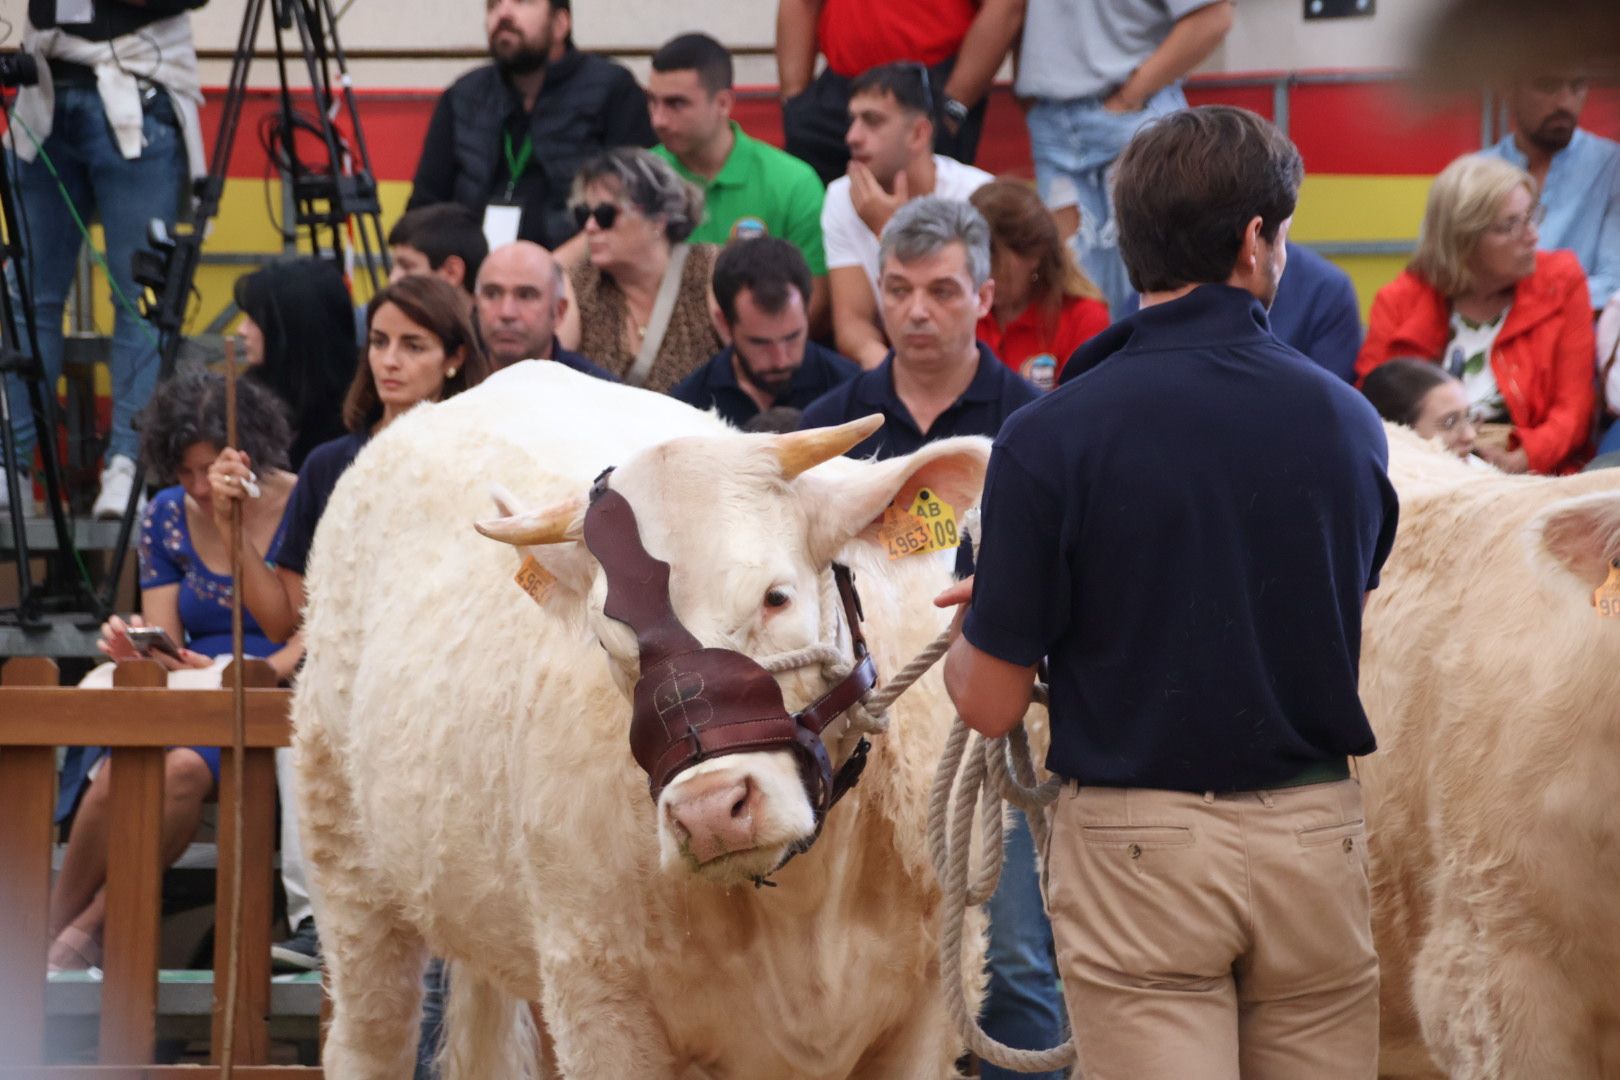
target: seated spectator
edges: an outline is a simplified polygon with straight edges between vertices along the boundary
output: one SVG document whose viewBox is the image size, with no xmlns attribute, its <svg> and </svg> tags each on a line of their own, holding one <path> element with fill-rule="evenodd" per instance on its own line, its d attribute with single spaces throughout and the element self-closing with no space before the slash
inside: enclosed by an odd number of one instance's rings
<svg viewBox="0 0 1620 1080">
<path fill-rule="evenodd" d="M 1010 412 L 1039 396 L 1039 392 L 1009 369 L 974 334 L 975 325 L 991 310 L 989 227 L 972 205 L 953 199 L 930 197 L 907 203 L 884 230 L 882 253 L 882 299 L 885 330 L 896 345 L 878 366 L 835 388 L 803 410 L 801 428 L 832 426 L 880 412 L 886 421 L 872 436 L 849 451 L 849 456 L 889 458 L 913 452 L 929 441 L 964 434 L 993 436 Z"/>
<path fill-rule="evenodd" d="M 994 291 L 992 310 L 978 322 L 977 336 L 1006 364 L 1040 390 L 1052 390 L 1067 358 L 1080 344 L 1109 325 L 1109 310 L 1099 291 L 1085 275 L 1060 235 L 1057 223 L 1031 184 L 1015 180 L 998 180 L 980 187 L 969 199 L 990 224 Z"/>
<path fill-rule="evenodd" d="M 879 235 L 894 212 L 910 199 L 926 195 L 963 200 L 992 179 L 989 173 L 933 152 L 935 105 L 925 70 L 915 63 L 897 63 L 874 68 L 855 78 L 850 88 L 847 140 L 851 156 L 847 175 L 833 180 L 827 189 L 821 220 L 832 303 L 835 340 L 839 351 L 868 369 L 878 366 L 889 351 L 878 320 Z"/>
<path fill-rule="evenodd" d="M 1620 450 L 1620 409 L 1620 290 L 1606 306 L 1597 326 L 1599 376 L 1603 403 L 1606 407 L 1608 430 L 1599 443 L 1598 455 L 1608 455 Z"/>
<path fill-rule="evenodd" d="M 314 447 L 342 433 L 341 402 L 356 356 L 355 322 L 350 295 L 339 270 L 330 260 L 306 257 L 278 260 L 237 279 L 234 299 L 243 314 L 237 328 L 242 347 L 241 360 L 250 366 L 249 378 L 274 391 L 286 407 L 295 433 L 289 458 L 295 472 Z"/>
<path fill-rule="evenodd" d="M 555 333 L 569 307 L 564 271 L 548 251 L 533 242 L 520 240 L 495 249 L 483 263 L 478 274 L 475 298 L 477 327 L 494 370 L 525 359 L 549 359 L 595 377 L 617 382 L 615 376 L 578 354 L 559 347 Z"/>
<path fill-rule="evenodd" d="M 647 94 L 653 128 L 661 143 L 653 150 L 671 164 L 682 178 L 697 186 L 704 194 L 705 216 L 690 237 L 691 242 L 720 244 L 765 235 L 783 238 L 799 248 L 814 279 L 808 305 L 812 335 L 823 336 L 828 324 L 826 269 L 820 222 L 824 193 L 822 182 L 808 164 L 777 148 L 749 137 L 730 116 L 734 101 L 732 54 L 710 36 L 693 32 L 673 38 L 653 54 Z"/>
<path fill-rule="evenodd" d="M 434 274 L 467 293 L 469 305 L 479 270 L 489 250 L 479 219 L 470 209 L 454 203 L 444 203 L 406 211 L 386 236 L 392 263 L 390 283 L 413 274 Z"/>
<path fill-rule="evenodd" d="M 437 277 L 416 275 L 388 284 L 367 306 L 367 346 L 354 370 L 341 410 L 348 434 L 316 447 L 307 459 L 287 512 L 288 523 L 278 548 L 271 553 L 250 539 L 243 563 L 243 606 L 272 634 L 291 635 L 297 631 L 305 602 L 304 575 L 317 524 L 338 481 L 372 435 L 416 405 L 447 398 L 482 381 L 491 368 L 476 338 L 459 291 Z M 283 882 L 287 889 L 293 937 L 271 950 L 279 967 L 315 968 L 319 947 L 301 860 L 289 751 L 278 751 L 277 771 L 282 805 Z M 252 459 L 226 449 L 209 466 L 208 479 L 215 503 L 228 513 L 229 500 L 243 498 L 242 480 L 252 473 Z"/>
<path fill-rule="evenodd" d="M 1431 187 L 1415 256 L 1401 276 L 1378 292 L 1356 370 L 1362 379 L 1378 365 L 1401 356 L 1442 356 L 1444 368 L 1463 381 L 1475 422 L 1512 422 L 1507 446 L 1481 441 L 1477 453 L 1505 472 L 1561 473 L 1578 469 L 1586 454 L 1594 406 L 1594 336 L 1585 275 L 1572 253 L 1536 251 L 1537 227 L 1541 217 L 1532 178 L 1524 171 L 1495 158 L 1467 154 L 1446 167 Z"/>
<path fill-rule="evenodd" d="M 772 237 L 735 241 L 720 252 L 714 267 L 713 290 L 723 324 L 732 343 L 672 389 L 671 395 L 700 409 L 713 410 L 734 427 L 745 428 L 756 415 L 782 405 L 800 410 L 824 393 L 860 373 L 859 366 L 810 340 L 808 314 L 812 275 L 802 255 L 790 242 Z"/>
<path fill-rule="evenodd" d="M 704 213 L 702 195 L 661 158 L 643 149 L 619 148 L 585 162 L 574 179 L 573 211 L 588 243 L 588 258 L 570 272 L 576 304 L 565 313 L 558 340 L 565 348 L 576 349 L 629 384 L 663 393 L 722 347 L 709 308 L 709 282 L 717 249 L 712 245 L 684 243 Z M 672 303 L 657 303 L 667 289 Z"/>
<path fill-rule="evenodd" d="M 460 77 L 439 98 L 430 121 L 414 177 L 408 209 L 448 202 L 461 203 L 481 218 L 490 248 L 522 238 L 555 250 L 566 244 L 565 265 L 582 257 L 584 249 L 567 209 L 569 183 L 582 159 L 623 144 L 646 147 L 654 143 L 644 94 L 629 71 L 609 59 L 576 50 L 572 39 L 572 0 L 486 0 L 484 20 L 492 62 Z"/>
<path fill-rule="evenodd" d="M 1514 130 L 1485 152 L 1526 170 L 1538 184 L 1546 216 L 1539 231 L 1540 249 L 1573 251 L 1588 276 L 1589 297 L 1595 309 L 1601 309 L 1620 287 L 1620 144 L 1577 126 L 1587 99 L 1588 82 L 1584 75 L 1571 72 L 1541 74 L 1515 84 L 1507 94 Z"/>
<path fill-rule="evenodd" d="M 1470 405 L 1461 381 L 1433 362 L 1410 358 L 1396 358 L 1368 372 L 1360 389 L 1386 421 L 1409 427 L 1426 439 L 1440 438 L 1447 448 L 1460 457 L 1469 458 L 1475 448 L 1476 432 L 1470 412 Z"/>
<path fill-rule="evenodd" d="M 177 659 L 154 650 L 149 655 L 171 673 L 171 686 L 217 687 L 232 650 L 228 530 L 220 527 L 207 470 L 225 444 L 225 385 L 223 377 L 198 371 L 178 374 L 157 388 L 139 423 L 143 458 L 157 474 L 174 483 L 155 494 L 142 521 L 139 558 L 142 615 L 125 620 L 113 615 L 103 626 L 97 648 L 113 662 L 142 658 L 126 631 L 129 626 L 160 626 L 181 650 Z M 84 794 L 50 898 L 48 930 L 53 939 L 47 962 L 54 970 L 100 966 L 110 805 L 108 771 L 97 769 Z M 274 556 L 284 535 L 296 477 L 285 469 L 291 433 L 280 402 L 268 391 L 245 380 L 238 383 L 238 443 L 244 455 L 256 463 L 259 497 L 245 504 L 242 528 L 256 549 Z M 179 857 L 196 832 L 204 802 L 215 795 L 220 775 L 219 747 L 174 747 L 166 751 L 161 842 L 163 866 Z M 267 632 L 247 613 L 244 619 L 244 655 L 267 659 L 280 675 L 290 675 L 301 656 L 301 646 L 291 634 Z M 111 686 L 112 664 L 92 671 L 80 685 Z"/>
</svg>

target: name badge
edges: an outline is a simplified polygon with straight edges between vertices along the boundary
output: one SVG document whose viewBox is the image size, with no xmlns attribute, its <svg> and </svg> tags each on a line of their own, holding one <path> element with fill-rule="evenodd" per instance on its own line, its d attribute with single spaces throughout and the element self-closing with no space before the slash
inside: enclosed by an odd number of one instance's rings
<svg viewBox="0 0 1620 1080">
<path fill-rule="evenodd" d="M 517 240 L 523 210 L 522 206 L 493 204 L 487 206 L 484 214 L 482 230 L 490 250 L 509 244 Z"/>
</svg>

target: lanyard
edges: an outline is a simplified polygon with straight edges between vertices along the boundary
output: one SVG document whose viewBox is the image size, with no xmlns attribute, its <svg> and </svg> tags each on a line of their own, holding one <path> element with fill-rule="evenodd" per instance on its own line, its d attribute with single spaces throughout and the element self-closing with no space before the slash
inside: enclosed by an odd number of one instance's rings
<svg viewBox="0 0 1620 1080">
<path fill-rule="evenodd" d="M 516 183 L 522 175 L 533 154 L 532 137 L 526 134 L 521 147 L 514 153 L 512 137 L 509 130 L 503 133 L 503 149 L 509 175 L 509 181 L 506 191 L 506 198 L 509 202 L 514 196 Z"/>
</svg>

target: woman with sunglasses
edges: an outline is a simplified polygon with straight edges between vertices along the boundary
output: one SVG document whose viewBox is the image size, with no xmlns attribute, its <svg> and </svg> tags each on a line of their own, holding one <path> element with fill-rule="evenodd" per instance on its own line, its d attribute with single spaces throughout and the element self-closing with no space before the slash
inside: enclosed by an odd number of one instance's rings
<svg viewBox="0 0 1620 1080">
<path fill-rule="evenodd" d="M 1376 294 L 1367 337 L 1357 362 L 1358 380 L 1395 357 L 1431 356 L 1462 382 L 1474 421 L 1506 431 L 1505 438 L 1493 440 L 1483 427 L 1475 452 L 1505 472 L 1563 473 L 1577 470 L 1586 458 L 1594 407 L 1595 342 L 1586 276 L 1571 252 L 1536 250 L 1541 214 L 1535 181 L 1525 171 L 1496 158 L 1465 154 L 1440 173 L 1430 191 L 1415 256 L 1401 276 Z"/>
<path fill-rule="evenodd" d="M 571 201 L 576 220 L 587 242 L 589 257 L 570 273 L 575 299 L 557 332 L 560 345 L 579 352 L 630 384 L 665 392 L 724 346 L 715 328 L 709 285 L 717 246 L 682 243 L 702 219 L 702 193 L 679 177 L 667 163 L 644 149 L 626 147 L 609 151 L 587 161 L 576 174 Z M 667 290 L 673 299 L 666 318 L 660 318 L 659 296 Z"/>
</svg>

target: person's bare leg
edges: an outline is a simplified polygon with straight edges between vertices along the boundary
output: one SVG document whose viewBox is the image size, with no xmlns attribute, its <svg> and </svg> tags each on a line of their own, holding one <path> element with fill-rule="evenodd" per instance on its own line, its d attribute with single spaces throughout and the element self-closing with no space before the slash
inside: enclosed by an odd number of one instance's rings
<svg viewBox="0 0 1620 1080">
<path fill-rule="evenodd" d="M 107 839 L 109 824 L 110 760 L 99 768 L 87 789 L 73 823 L 61 868 L 51 890 L 48 909 L 48 931 L 53 939 L 85 910 L 105 882 L 107 859 Z"/>
</svg>

